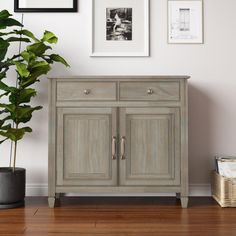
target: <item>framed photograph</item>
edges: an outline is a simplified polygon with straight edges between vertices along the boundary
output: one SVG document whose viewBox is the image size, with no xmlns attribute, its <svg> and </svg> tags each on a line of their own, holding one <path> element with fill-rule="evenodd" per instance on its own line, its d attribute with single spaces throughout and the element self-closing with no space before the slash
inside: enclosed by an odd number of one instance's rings
<svg viewBox="0 0 236 236">
<path fill-rule="evenodd" d="M 199 44 L 203 43 L 203 4 L 202 0 L 169 0 L 168 3 L 168 43 L 199 43 Z"/>
<path fill-rule="evenodd" d="M 17 12 L 77 12 L 77 1 L 79 0 L 14 0 L 14 11 Z"/>
<path fill-rule="evenodd" d="M 91 56 L 94 57 L 108 56 L 112 57 L 123 56 L 149 56 L 149 0 L 92 0 L 92 17 Z"/>
</svg>

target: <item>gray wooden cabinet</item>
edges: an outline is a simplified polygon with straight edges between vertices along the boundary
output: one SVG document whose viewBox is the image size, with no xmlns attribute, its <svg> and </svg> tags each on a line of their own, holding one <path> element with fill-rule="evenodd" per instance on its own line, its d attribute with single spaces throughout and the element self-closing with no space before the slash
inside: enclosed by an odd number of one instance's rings
<svg viewBox="0 0 236 236">
<path fill-rule="evenodd" d="M 188 199 L 188 144 L 187 125 L 188 121 L 187 108 L 187 82 L 188 76 L 154 76 L 150 77 L 130 76 L 119 76 L 115 77 L 101 76 L 99 77 L 55 78 L 50 79 L 49 129 L 49 206 L 54 207 L 56 197 L 61 193 L 164 193 L 172 192 L 180 195 L 182 207 L 187 207 Z"/>
</svg>

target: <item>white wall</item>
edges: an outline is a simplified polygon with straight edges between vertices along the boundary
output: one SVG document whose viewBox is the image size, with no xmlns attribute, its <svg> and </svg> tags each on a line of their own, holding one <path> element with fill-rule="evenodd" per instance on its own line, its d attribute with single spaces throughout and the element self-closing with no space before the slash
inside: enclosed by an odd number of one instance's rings
<svg viewBox="0 0 236 236">
<path fill-rule="evenodd" d="M 192 194 L 196 195 L 209 194 L 210 171 L 213 167 L 213 157 L 215 153 L 236 155 L 236 80 L 235 76 L 236 62 L 235 56 L 236 52 L 236 0 L 204 0 L 204 27 L 205 43 L 201 45 L 167 45 L 167 0 L 150 0 L 151 4 L 150 16 L 151 20 L 151 56 L 147 58 L 89 58 L 90 47 L 89 42 L 90 36 L 91 0 L 79 0 L 79 13 L 32 13 L 24 14 L 24 23 L 26 27 L 33 31 L 39 36 L 45 29 L 53 31 L 60 39 L 55 50 L 66 58 L 72 67 L 68 70 L 61 66 L 55 66 L 50 75 L 171 75 L 191 75 L 189 94 L 190 135 L 189 139 L 190 178 Z M 39 92 L 38 96 L 35 100 L 36 105 L 41 103 L 44 107 L 43 111 L 37 112 L 31 122 L 34 132 L 26 137 L 19 145 L 17 165 L 27 168 L 27 180 L 29 193 L 39 193 L 46 190 L 47 180 L 47 112 L 48 108 L 47 101 L 47 81 L 44 77 L 41 83 L 37 85 Z M 8 164 L 9 144 L 0 145 L 0 166 Z M 0 9 L 7 9 L 13 13 L 13 0 L 0 0 Z M 21 19 L 21 14 L 13 14 L 17 19 Z"/>
</svg>

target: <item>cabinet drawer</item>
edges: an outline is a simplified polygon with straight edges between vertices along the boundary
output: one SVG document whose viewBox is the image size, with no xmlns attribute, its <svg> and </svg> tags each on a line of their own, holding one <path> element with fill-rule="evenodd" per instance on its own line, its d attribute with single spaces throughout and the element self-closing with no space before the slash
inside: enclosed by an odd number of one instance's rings
<svg viewBox="0 0 236 236">
<path fill-rule="evenodd" d="M 172 82 L 121 82 L 120 85 L 120 100 L 149 100 L 168 101 L 179 101 L 180 99 L 180 86 L 179 82 L 174 82 L 170 81 Z"/>
<path fill-rule="evenodd" d="M 57 85 L 57 100 L 62 101 L 70 101 L 81 100 L 85 101 L 96 100 L 116 100 L 116 83 L 114 82 L 58 82 Z"/>
</svg>

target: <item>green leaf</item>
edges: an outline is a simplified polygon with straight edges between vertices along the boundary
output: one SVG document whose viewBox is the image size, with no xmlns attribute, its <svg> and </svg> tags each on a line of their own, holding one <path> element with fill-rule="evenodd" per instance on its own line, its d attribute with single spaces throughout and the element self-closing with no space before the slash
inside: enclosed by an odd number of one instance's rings
<svg viewBox="0 0 236 236">
<path fill-rule="evenodd" d="M 4 61 L 0 61 L 0 71 L 2 71 L 1 74 L 0 78 L 2 75 L 2 74 L 6 73 L 9 69 L 9 66 L 14 65 L 13 60 L 8 58 Z M 17 56 L 19 55 L 14 55 L 12 58 L 14 57 L 15 58 L 19 57 Z"/>
<path fill-rule="evenodd" d="M 0 107 L 5 108 L 8 112 L 13 113 L 15 112 L 16 106 L 13 104 L 0 104 Z"/>
<path fill-rule="evenodd" d="M 49 31 L 45 31 L 42 39 L 43 42 L 47 42 L 52 44 L 53 43 L 57 43 L 58 39 L 53 33 Z"/>
<path fill-rule="evenodd" d="M 32 114 L 34 111 L 42 109 L 42 108 L 43 107 L 39 106 L 33 108 L 29 106 L 21 106 L 17 108 L 16 115 L 17 122 L 15 123 L 26 123 L 31 120 L 32 116 Z"/>
<path fill-rule="evenodd" d="M 9 87 L 4 83 L 0 81 L 0 90 L 7 91 Z"/>
<path fill-rule="evenodd" d="M 8 129 L 6 132 L 0 131 L 0 135 L 1 135 L 12 140 L 13 141 L 17 141 L 22 139 L 26 132 L 32 132 L 32 129 L 29 127 L 26 127 L 18 129 L 12 128 Z"/>
<path fill-rule="evenodd" d="M 5 40 L 8 42 L 32 42 L 27 38 L 23 38 L 11 37 Z"/>
<path fill-rule="evenodd" d="M 45 61 L 38 61 L 34 62 L 31 66 L 31 68 L 36 68 L 41 67 L 48 66 L 48 63 Z"/>
<path fill-rule="evenodd" d="M 26 127 L 22 128 L 25 132 L 32 132 L 32 129 L 29 127 Z"/>
<path fill-rule="evenodd" d="M 0 31 L 0 36 L 4 36 L 8 35 L 15 34 L 15 31 L 10 31 L 12 32 L 3 32 L 5 33 L 1 32 Z"/>
<path fill-rule="evenodd" d="M 4 83 L 1 81 L 0 82 L 0 90 L 9 91 L 9 86 Z"/>
<path fill-rule="evenodd" d="M 36 90 L 31 88 L 26 89 L 21 90 L 17 93 L 12 93 L 9 97 L 9 101 L 14 104 L 19 104 L 26 103 L 30 102 L 31 98 L 35 96 L 36 96 Z"/>
<path fill-rule="evenodd" d="M 16 87 L 11 87 L 7 85 L 1 81 L 0 82 L 0 90 L 2 90 L 8 92 L 14 92 L 15 88 Z"/>
<path fill-rule="evenodd" d="M 0 19 L 6 19 L 10 17 L 8 16 L 13 16 L 6 10 L 2 10 L 1 12 L 0 10 Z"/>
<path fill-rule="evenodd" d="M 46 46 L 44 43 L 40 42 L 41 43 L 35 43 L 31 45 L 27 46 L 27 51 L 30 52 L 34 53 L 37 56 L 42 56 L 45 52 L 47 50 L 52 48 L 50 46 Z"/>
<path fill-rule="evenodd" d="M 63 64 L 68 67 L 71 67 L 69 65 L 64 58 L 59 55 L 55 54 L 51 54 L 50 57 L 51 60 L 62 63 Z"/>
<path fill-rule="evenodd" d="M 4 123 L 4 121 L 2 120 L 0 120 L 0 129 Z"/>
<path fill-rule="evenodd" d="M 55 62 L 49 58 L 45 57 L 43 59 L 49 64 L 53 64 Z"/>
<path fill-rule="evenodd" d="M 24 51 L 19 55 L 21 55 L 23 59 L 29 63 L 29 62 L 33 60 L 33 62 L 36 58 L 36 55 L 34 53 L 26 51 Z"/>
<path fill-rule="evenodd" d="M 0 104 L 0 107 L 2 107 L 6 109 L 10 114 L 9 116 L 3 119 L 4 121 L 7 120 L 12 120 L 17 124 L 22 123 L 26 123 L 31 120 L 32 116 L 32 114 L 34 111 L 42 109 L 42 106 L 31 107 L 26 105 L 22 106 L 17 106 L 17 107 L 13 104 Z"/>
<path fill-rule="evenodd" d="M 11 128 L 11 124 L 7 124 L 9 125 L 2 126 L 0 129 L 3 130 L 7 130 Z"/>
<path fill-rule="evenodd" d="M 2 94 L 1 93 L 0 98 L 1 98 L 8 95 L 9 93 L 10 92 L 6 92 Z"/>
<path fill-rule="evenodd" d="M 19 101 L 17 101 L 21 104 L 22 103 L 26 103 L 30 102 L 31 98 L 36 96 L 37 93 L 35 89 L 29 88 L 27 89 L 22 90 L 19 97 Z"/>
<path fill-rule="evenodd" d="M 3 61 L 6 55 L 8 48 L 10 45 L 7 41 L 1 38 L 0 39 L 0 61 Z"/>
<path fill-rule="evenodd" d="M 3 119 L 4 122 L 8 120 L 12 120 L 11 117 L 11 115 L 8 116 Z M 3 109 L 2 113 L 10 113 L 8 111 L 4 110 Z"/>
<path fill-rule="evenodd" d="M 28 30 L 23 29 L 25 30 L 21 30 L 17 31 L 16 29 L 15 33 L 18 34 L 26 36 L 32 39 L 36 42 L 40 42 L 40 40 L 35 37 L 33 33 Z"/>
<path fill-rule="evenodd" d="M 23 25 L 18 21 L 14 19 L 10 18 L 5 18 L 7 19 L 0 19 L 0 29 L 6 29 L 8 27 L 14 26 L 18 26 L 23 27 Z"/>
<path fill-rule="evenodd" d="M 0 80 L 3 80 L 1 79 L 6 78 L 6 73 L 5 72 L 1 72 L 0 75 Z"/>
<path fill-rule="evenodd" d="M 23 63 L 16 61 L 13 63 L 16 65 L 17 71 L 21 77 L 27 77 L 31 74 L 30 73 L 27 68 L 27 65 Z"/>
<path fill-rule="evenodd" d="M 29 86 L 35 83 L 40 76 L 44 74 L 47 74 L 51 69 L 50 65 L 44 65 L 46 66 L 42 66 L 35 68 L 34 67 L 31 71 L 31 75 L 30 73 L 29 79 L 22 81 L 24 82 L 20 85 L 24 88 Z"/>
</svg>

